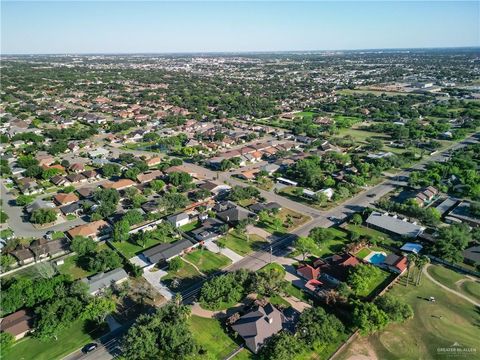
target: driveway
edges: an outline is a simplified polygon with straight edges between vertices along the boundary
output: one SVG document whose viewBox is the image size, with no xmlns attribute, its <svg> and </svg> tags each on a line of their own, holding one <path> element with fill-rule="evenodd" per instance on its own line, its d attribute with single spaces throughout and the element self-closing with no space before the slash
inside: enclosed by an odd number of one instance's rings
<svg viewBox="0 0 480 360">
<path fill-rule="evenodd" d="M 153 271 L 149 271 L 153 268 L 145 268 L 143 273 L 143 277 L 163 296 L 168 300 L 173 299 L 174 295 L 166 286 L 161 283 L 161 278 L 167 275 L 167 272 L 166 272 L 162 270 Z"/>
<path fill-rule="evenodd" d="M 220 248 L 217 244 L 212 241 L 208 241 L 206 242 L 205 243 L 205 247 L 210 251 L 214 253 L 219 253 L 229 258 L 232 262 L 232 264 L 237 262 L 243 259 L 244 258 L 232 250 L 227 248 Z"/>
</svg>

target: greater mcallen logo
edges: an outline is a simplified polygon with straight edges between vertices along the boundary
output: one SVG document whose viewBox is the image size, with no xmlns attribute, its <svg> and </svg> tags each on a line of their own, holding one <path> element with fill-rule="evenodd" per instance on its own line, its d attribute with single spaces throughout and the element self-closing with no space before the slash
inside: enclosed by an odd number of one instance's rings
<svg viewBox="0 0 480 360">
<path fill-rule="evenodd" d="M 476 348 L 464 347 L 459 343 L 458 342 L 454 342 L 450 347 L 438 348 L 437 347 L 437 352 L 439 355 L 456 356 L 466 356 L 476 354 L 477 350 Z"/>
</svg>

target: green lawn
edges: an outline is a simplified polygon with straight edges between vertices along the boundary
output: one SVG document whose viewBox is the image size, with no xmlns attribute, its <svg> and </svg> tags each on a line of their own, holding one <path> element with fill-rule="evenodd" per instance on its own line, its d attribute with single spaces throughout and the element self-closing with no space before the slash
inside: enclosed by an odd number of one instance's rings
<svg viewBox="0 0 480 360">
<path fill-rule="evenodd" d="M 73 281 L 74 280 L 80 279 L 86 277 L 87 277 L 94 274 L 96 272 L 90 272 L 83 269 L 77 265 L 78 255 L 74 255 L 64 258 L 64 264 L 58 266 L 58 272 L 62 274 L 67 274 L 71 276 Z"/>
<path fill-rule="evenodd" d="M 96 338 L 101 335 L 100 330 L 93 328 L 88 328 L 86 321 L 76 321 L 67 329 L 62 331 L 59 335 L 57 340 L 48 341 L 44 342 L 29 336 L 19 341 L 10 349 L 6 351 L 2 351 L 2 359 L 7 360 L 48 360 L 61 359 L 70 353 L 82 347 Z"/>
<path fill-rule="evenodd" d="M 337 359 L 342 360 L 352 359 L 354 355 L 366 354 L 369 349 L 375 353 L 368 358 L 375 358 L 384 360 L 405 359 L 439 359 L 448 358 L 448 354 L 442 356 L 437 352 L 437 348 L 450 348 L 455 341 L 463 347 L 477 348 L 477 353 L 473 355 L 466 355 L 465 359 L 478 359 L 478 325 L 480 321 L 480 314 L 474 305 L 453 294 L 442 289 L 427 278 L 423 277 L 420 286 L 405 286 L 405 276 L 388 292 L 393 296 L 403 299 L 414 308 L 414 318 L 403 324 L 391 324 L 381 333 L 354 341 Z M 427 300 L 431 296 L 436 297 L 436 302 L 432 303 Z"/>
<path fill-rule="evenodd" d="M 266 244 L 266 240 L 259 236 L 254 234 L 250 235 L 248 240 L 244 234 L 239 234 L 235 231 L 229 233 L 224 237 L 217 242 L 221 245 L 232 250 L 240 255 L 244 256 L 254 251 L 262 245 Z"/>
<path fill-rule="evenodd" d="M 204 273 L 212 272 L 223 268 L 231 263 L 231 260 L 225 256 L 221 254 L 217 254 L 206 250 L 198 249 L 200 250 L 195 250 L 183 256 L 185 259 L 194 264 Z"/>
<path fill-rule="evenodd" d="M 399 242 L 394 240 L 389 236 L 386 234 L 381 232 L 374 229 L 368 228 L 362 225 L 358 225 L 348 224 L 347 229 L 347 230 L 356 232 L 357 233 L 362 236 L 369 236 L 374 239 L 375 239 L 378 244 L 383 244 L 393 246 L 394 246 L 401 242 Z"/>
<path fill-rule="evenodd" d="M 52 235 L 52 240 L 55 240 L 60 239 L 66 236 L 65 235 L 63 232 L 59 231 L 55 231 Z"/>
<path fill-rule="evenodd" d="M 310 217 L 296 212 L 292 210 L 287 208 L 283 208 L 275 215 L 270 216 L 270 218 L 264 221 L 259 221 L 258 226 L 271 233 L 285 233 L 293 230 L 309 221 Z M 282 223 L 278 228 L 274 226 L 272 220 L 275 218 L 279 218 L 282 222 Z"/>
<path fill-rule="evenodd" d="M 172 271 L 168 271 L 168 274 L 160 280 L 167 286 L 171 288 L 176 291 L 180 291 L 189 287 L 196 283 L 196 282 L 202 278 L 201 274 L 191 265 L 185 262 L 180 270 L 174 272 Z M 178 281 L 178 287 L 173 286 L 174 279 Z"/>
<path fill-rule="evenodd" d="M 190 328 L 197 343 L 205 353 L 194 356 L 191 359 L 222 359 L 224 358 L 239 346 L 225 331 L 219 321 L 215 319 L 205 318 L 193 315 L 189 318 Z M 248 355 L 248 349 L 246 352 Z"/>
<path fill-rule="evenodd" d="M 197 228 L 199 225 L 200 224 L 199 221 L 195 221 L 190 223 L 189 223 L 180 227 L 180 230 L 184 232 L 188 232 L 193 230 Z"/>
<path fill-rule="evenodd" d="M 368 284 L 369 286 L 363 292 L 359 292 L 358 295 L 362 297 L 366 297 L 368 296 L 390 276 L 390 273 L 379 268 L 376 269 L 381 270 L 375 275 L 368 279 Z"/>
<path fill-rule="evenodd" d="M 143 247 L 135 243 L 129 242 L 131 241 L 117 242 L 111 241 L 110 243 L 120 252 L 128 259 L 129 259 L 144 251 L 149 248 L 161 243 L 159 240 L 150 238 L 147 242 L 145 247 Z"/>
<path fill-rule="evenodd" d="M 467 278 L 465 275 L 461 274 L 442 266 L 434 265 L 436 266 L 429 266 L 428 273 L 436 280 L 448 287 L 452 289 L 460 292 L 474 300 L 480 301 L 480 281 L 475 281 L 470 278 Z"/>
<path fill-rule="evenodd" d="M 362 248 L 357 254 L 355 254 L 356 257 L 360 259 L 363 259 L 371 253 L 370 249 L 366 248 Z"/>
<path fill-rule="evenodd" d="M 292 283 L 291 284 L 289 281 L 284 290 L 289 295 L 305 302 L 307 302 L 312 299 L 310 297 L 310 296 L 304 292 L 300 289 L 294 286 Z"/>
<path fill-rule="evenodd" d="M 347 233 L 341 230 L 334 228 L 329 229 L 333 236 L 332 238 L 327 240 L 318 246 L 320 249 L 316 255 L 320 257 L 327 257 L 339 252 L 341 252 L 345 245 L 349 243 L 349 241 L 347 238 Z"/>
</svg>

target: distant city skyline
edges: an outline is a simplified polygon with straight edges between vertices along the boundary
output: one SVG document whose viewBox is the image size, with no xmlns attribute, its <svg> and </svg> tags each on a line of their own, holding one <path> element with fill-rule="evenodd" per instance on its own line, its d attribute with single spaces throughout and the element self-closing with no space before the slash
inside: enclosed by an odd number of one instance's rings
<svg viewBox="0 0 480 360">
<path fill-rule="evenodd" d="M 232 1 L 216 2 L 154 2 L 106 1 L 102 2 L 78 1 L 1 1 L 1 54 L 89 54 L 167 53 L 250 52 L 292 52 L 425 48 L 480 47 L 480 6 L 478 1 L 436 1 L 414 2 L 393 1 L 315 2 L 236 2 Z"/>
</svg>

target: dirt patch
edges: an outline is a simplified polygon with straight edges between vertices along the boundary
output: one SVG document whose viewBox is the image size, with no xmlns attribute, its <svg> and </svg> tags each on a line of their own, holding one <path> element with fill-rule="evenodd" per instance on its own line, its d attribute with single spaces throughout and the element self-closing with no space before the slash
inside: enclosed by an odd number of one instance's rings
<svg viewBox="0 0 480 360">
<path fill-rule="evenodd" d="M 372 345 L 368 340 L 368 338 L 359 337 L 349 346 L 345 357 L 342 357 L 342 359 L 349 360 L 379 360 L 379 359 Z"/>
</svg>

